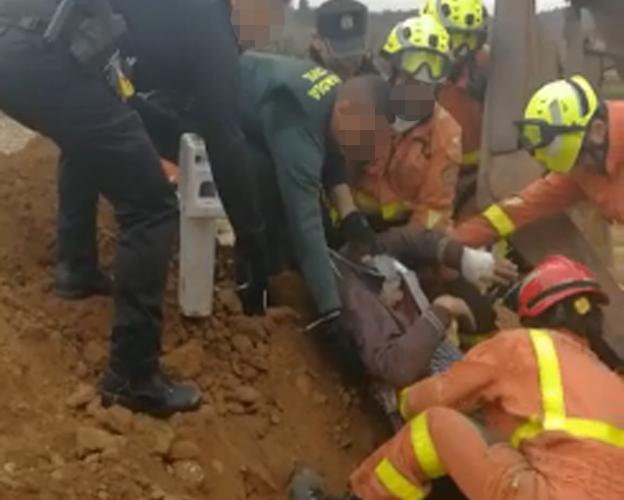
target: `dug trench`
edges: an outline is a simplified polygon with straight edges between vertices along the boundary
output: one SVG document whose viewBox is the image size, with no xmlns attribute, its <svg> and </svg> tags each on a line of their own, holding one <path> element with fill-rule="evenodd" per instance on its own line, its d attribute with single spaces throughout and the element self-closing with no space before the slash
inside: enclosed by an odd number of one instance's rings
<svg viewBox="0 0 624 500">
<path fill-rule="evenodd" d="M 221 252 L 214 315 L 203 321 L 184 320 L 177 312 L 174 263 L 166 297 L 166 324 L 163 340 L 163 362 L 167 372 L 178 378 L 195 380 L 203 390 L 204 404 L 198 412 L 160 420 L 132 413 L 118 407 L 103 410 L 95 393 L 98 375 L 106 364 L 111 303 L 107 298 L 65 303 L 52 294 L 55 247 L 57 151 L 47 142 L 36 137 L 23 150 L 0 157 L 0 403 L 0 500 L 243 500 L 274 500 L 286 498 L 286 487 L 293 468 L 302 462 L 311 465 L 323 474 L 334 491 L 341 491 L 351 470 L 384 438 L 383 426 L 367 410 L 356 393 L 344 389 L 332 367 L 301 332 L 301 322 L 292 310 L 285 308 L 272 309 L 264 319 L 244 318 L 225 271 L 227 257 Z M 99 240 L 103 262 L 112 260 L 115 230 L 109 208 L 102 202 Z"/>
</svg>

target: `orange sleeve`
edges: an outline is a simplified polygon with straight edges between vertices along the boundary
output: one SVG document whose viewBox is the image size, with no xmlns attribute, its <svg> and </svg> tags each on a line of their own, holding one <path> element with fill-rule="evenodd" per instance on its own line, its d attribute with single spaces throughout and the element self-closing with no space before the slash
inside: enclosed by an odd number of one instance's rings
<svg viewBox="0 0 624 500">
<path fill-rule="evenodd" d="M 454 237 L 464 244 L 470 246 L 480 246 L 490 244 L 502 237 L 507 236 L 517 229 L 540 219 L 554 215 L 561 212 L 584 197 L 584 193 L 571 176 L 551 173 L 545 177 L 537 180 L 527 186 L 519 195 L 511 197 L 489 207 L 480 215 L 474 217 L 459 225 L 454 232 Z M 496 228 L 492 219 L 487 213 L 506 219 Z"/>
<path fill-rule="evenodd" d="M 429 229 L 438 228 L 445 228 L 451 225 L 457 179 L 462 158 L 462 152 L 461 129 L 453 117 L 443 107 L 437 107 L 431 137 L 431 157 L 426 168 L 420 168 L 421 181 L 417 194 L 412 200 L 413 212 L 410 223 L 423 226 Z"/>
<path fill-rule="evenodd" d="M 406 419 L 412 418 L 428 408 L 436 406 L 443 406 L 453 408 L 465 412 L 471 411 L 475 408 L 482 396 L 514 362 L 514 357 L 519 336 L 500 333 L 491 339 L 480 344 L 468 352 L 463 360 L 456 362 L 444 373 L 430 377 L 404 389 L 400 396 L 400 409 L 402 416 Z"/>
</svg>

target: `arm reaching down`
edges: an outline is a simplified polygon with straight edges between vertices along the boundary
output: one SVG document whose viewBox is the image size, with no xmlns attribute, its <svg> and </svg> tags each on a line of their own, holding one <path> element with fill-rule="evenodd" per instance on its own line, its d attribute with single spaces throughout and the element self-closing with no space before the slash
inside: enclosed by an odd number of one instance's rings
<svg viewBox="0 0 624 500">
<path fill-rule="evenodd" d="M 268 148 L 275 165 L 277 180 L 288 222 L 291 239 L 300 268 L 320 314 L 326 313 L 340 308 L 341 304 L 325 237 L 320 202 L 321 176 L 325 149 L 305 127 L 296 125 L 298 118 L 295 110 L 287 110 L 282 107 L 267 105 L 267 109 L 262 111 L 264 127 Z M 290 126 L 279 126 L 285 123 Z"/>
<path fill-rule="evenodd" d="M 375 252 L 379 254 L 387 254 L 397 259 L 411 269 L 415 269 L 423 265 L 442 264 L 455 269 L 460 269 L 463 250 L 462 245 L 440 232 L 417 226 L 406 226 L 389 230 L 377 235 L 375 242 Z"/>
<path fill-rule="evenodd" d="M 459 225 L 453 236 L 467 246 L 477 247 L 494 243 L 498 239 L 507 237 L 523 226 L 561 212 L 583 198 L 583 192 L 573 179 L 569 176 L 558 174 L 550 174 L 545 177 L 537 180 L 530 184 L 517 196 L 506 199 L 489 207 L 480 215 L 474 217 Z"/>
</svg>

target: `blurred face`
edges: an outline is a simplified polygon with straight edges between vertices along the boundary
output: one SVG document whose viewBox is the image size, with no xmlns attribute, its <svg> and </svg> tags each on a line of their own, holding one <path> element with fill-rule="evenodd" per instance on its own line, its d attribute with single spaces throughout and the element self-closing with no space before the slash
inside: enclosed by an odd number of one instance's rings
<svg viewBox="0 0 624 500">
<path fill-rule="evenodd" d="M 287 3 L 282 0 L 231 0 L 232 10 L 231 20 L 238 34 L 240 43 L 243 48 L 262 47 L 266 45 L 273 40 L 283 27 Z"/>
<path fill-rule="evenodd" d="M 390 96 L 393 112 L 399 117 L 407 121 L 421 121 L 429 117 L 433 112 L 435 105 L 435 92 L 436 84 L 432 83 L 426 83 L 414 80 L 408 74 L 401 72 L 397 77 L 391 90 Z"/>
<path fill-rule="evenodd" d="M 596 173 L 606 173 L 606 165 L 608 145 L 608 126 L 607 122 L 601 119 L 595 119 L 590 124 L 587 131 L 581 152 L 578 159 L 577 164 Z"/>
<path fill-rule="evenodd" d="M 372 103 L 358 103 L 351 101 L 337 101 L 335 108 L 332 123 L 334 135 L 344 155 L 347 162 L 352 163 L 369 162 L 383 155 L 389 146 L 392 135 L 392 129 L 386 116 L 376 116 L 374 107 Z"/>
</svg>

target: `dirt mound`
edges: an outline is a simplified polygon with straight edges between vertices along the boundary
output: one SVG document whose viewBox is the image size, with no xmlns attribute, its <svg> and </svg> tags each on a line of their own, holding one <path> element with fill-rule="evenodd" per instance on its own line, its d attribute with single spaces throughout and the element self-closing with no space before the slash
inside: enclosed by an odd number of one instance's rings
<svg viewBox="0 0 624 500">
<path fill-rule="evenodd" d="M 164 365 L 170 373 L 197 381 L 204 392 L 205 403 L 199 412 L 161 421 L 116 408 L 105 410 L 99 405 L 94 388 L 98 374 L 106 362 L 111 301 L 98 299 L 66 304 L 50 294 L 55 250 L 55 150 L 46 142 L 36 138 L 25 150 L 0 159 L 0 354 L 0 498 L 14 500 L 117 500 L 248 499 L 271 500 L 285 498 L 285 484 L 294 465 L 303 461 L 321 470 L 335 489 L 341 488 L 353 467 L 381 438 L 380 428 L 361 409 L 357 395 L 342 390 L 337 377 L 301 333 L 296 316 L 289 309 L 275 309 L 265 319 L 253 320 L 241 315 L 230 284 L 220 276 L 214 316 L 206 321 L 187 321 L 177 316 L 174 279 L 168 288 Z M 102 252 L 106 259 L 111 256 L 115 236 L 109 213 L 105 209 L 100 233 Z"/>
</svg>

